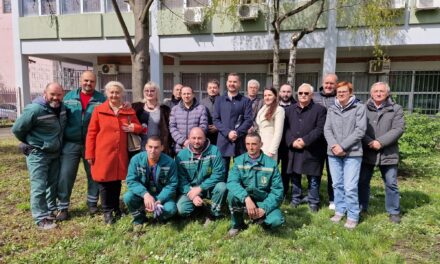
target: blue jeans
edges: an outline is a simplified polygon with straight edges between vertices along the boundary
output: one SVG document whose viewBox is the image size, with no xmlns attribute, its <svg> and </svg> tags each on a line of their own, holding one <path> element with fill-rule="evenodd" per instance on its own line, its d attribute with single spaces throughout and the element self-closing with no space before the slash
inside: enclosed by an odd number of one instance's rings
<svg viewBox="0 0 440 264">
<path fill-rule="evenodd" d="M 360 212 L 358 198 L 358 183 L 362 157 L 343 157 L 329 156 L 328 159 L 333 183 L 334 195 L 334 201 L 337 215 L 345 215 L 347 212 L 347 218 L 352 221 L 358 221 Z"/>
<path fill-rule="evenodd" d="M 385 185 L 385 205 L 386 211 L 390 214 L 400 214 L 400 195 L 399 190 L 397 184 L 397 165 L 379 165 L 380 172 Z M 374 170 L 375 165 L 368 164 L 362 163 L 359 182 L 359 204 L 362 206 L 363 210 L 367 210 L 368 208 L 370 193 L 370 183 Z"/>
</svg>

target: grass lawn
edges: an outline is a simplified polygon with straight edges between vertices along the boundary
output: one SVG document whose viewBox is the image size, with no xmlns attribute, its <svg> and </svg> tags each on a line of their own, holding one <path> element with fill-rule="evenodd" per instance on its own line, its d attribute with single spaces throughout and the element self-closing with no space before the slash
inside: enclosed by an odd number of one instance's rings
<svg viewBox="0 0 440 264">
<path fill-rule="evenodd" d="M 71 219 L 61 223 L 57 229 L 49 231 L 40 231 L 36 229 L 31 217 L 29 205 L 29 183 L 24 156 L 19 153 L 16 147 L 18 142 L 12 139 L 1 139 L 0 147 L 0 263 L 202 263 L 405 263 L 440 263 L 440 178 L 438 174 L 440 167 L 440 155 L 423 158 L 424 164 L 435 166 L 428 175 L 410 175 L 399 178 L 403 216 L 401 225 L 390 224 L 384 208 L 384 189 L 380 178 L 377 173 L 372 182 L 372 197 L 368 215 L 362 217 L 360 225 L 353 231 L 347 231 L 342 224 L 333 224 L 329 220 L 333 213 L 324 206 L 317 214 L 310 213 L 306 204 L 294 209 L 285 204 L 281 206 L 286 218 L 286 224 L 276 231 L 268 232 L 257 226 L 251 226 L 232 240 L 225 237 L 230 223 L 228 218 L 211 224 L 207 229 L 203 227 L 203 217 L 190 220 L 175 219 L 165 224 L 153 224 L 146 227 L 143 233 L 133 233 L 131 225 L 131 216 L 125 216 L 113 226 L 104 226 L 101 214 L 95 217 L 88 216 L 85 203 L 86 195 L 86 178 L 82 167 L 78 175 L 72 198 Z M 321 191 L 325 205 L 327 204 L 326 183 L 324 176 Z"/>
</svg>

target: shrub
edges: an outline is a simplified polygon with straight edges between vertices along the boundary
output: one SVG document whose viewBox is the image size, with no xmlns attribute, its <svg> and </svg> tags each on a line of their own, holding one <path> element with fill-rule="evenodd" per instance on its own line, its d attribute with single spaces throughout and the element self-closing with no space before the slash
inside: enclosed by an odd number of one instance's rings
<svg viewBox="0 0 440 264">
<path fill-rule="evenodd" d="M 417 157 L 421 155 L 428 155 L 432 153 L 440 151 L 440 115 L 432 116 L 425 115 L 417 113 L 412 114 L 407 114 L 405 117 L 405 131 L 402 137 L 399 142 L 401 156 L 403 159 L 413 157 Z"/>
</svg>

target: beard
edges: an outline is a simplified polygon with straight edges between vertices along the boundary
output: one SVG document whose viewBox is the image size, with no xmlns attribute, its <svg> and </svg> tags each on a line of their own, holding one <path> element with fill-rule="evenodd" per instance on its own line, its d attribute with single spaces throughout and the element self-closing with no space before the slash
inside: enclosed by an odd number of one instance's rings
<svg viewBox="0 0 440 264">
<path fill-rule="evenodd" d="M 48 103 L 51 108 L 59 108 L 61 103 L 58 101 L 51 101 L 49 102 Z"/>
</svg>

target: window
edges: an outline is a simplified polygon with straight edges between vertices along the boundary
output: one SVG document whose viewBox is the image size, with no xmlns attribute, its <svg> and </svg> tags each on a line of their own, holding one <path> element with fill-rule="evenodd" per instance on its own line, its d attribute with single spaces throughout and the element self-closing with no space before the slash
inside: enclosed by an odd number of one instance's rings
<svg viewBox="0 0 440 264">
<path fill-rule="evenodd" d="M 209 0 L 186 0 L 186 6 L 189 7 L 205 7 L 209 6 Z"/>
<path fill-rule="evenodd" d="M 3 0 L 3 13 L 11 13 L 11 0 Z"/>
<path fill-rule="evenodd" d="M 183 8 L 184 1 L 182 0 L 162 0 L 161 3 L 161 9 L 179 9 Z"/>
<path fill-rule="evenodd" d="M 182 73 L 181 76 L 181 80 L 183 85 L 185 86 L 189 86 L 193 88 L 194 96 L 200 103 L 201 98 L 202 100 L 206 95 L 206 85 L 209 79 L 215 79 L 219 80 L 221 74 L 217 73 Z"/>
<path fill-rule="evenodd" d="M 43 15 L 47 15 L 56 14 L 57 12 L 56 0 L 43 0 L 45 1 L 41 1 L 41 14 Z"/>
<path fill-rule="evenodd" d="M 62 6 L 61 13 L 64 14 L 76 14 L 81 12 L 81 5 L 79 0 L 63 0 L 61 4 Z"/>
<path fill-rule="evenodd" d="M 84 13 L 91 12 L 100 12 L 101 10 L 101 1 L 99 0 L 83 0 L 83 11 Z"/>
<path fill-rule="evenodd" d="M 124 0 L 118 0 L 116 1 L 121 12 L 126 12 L 130 11 L 129 4 L 124 2 Z M 106 12 L 114 12 L 113 5 L 111 0 L 106 0 Z"/>
<path fill-rule="evenodd" d="M 34 16 L 39 15 L 39 3 L 38 1 L 30 0 L 23 0 L 22 4 L 22 8 L 23 16 Z"/>
</svg>

